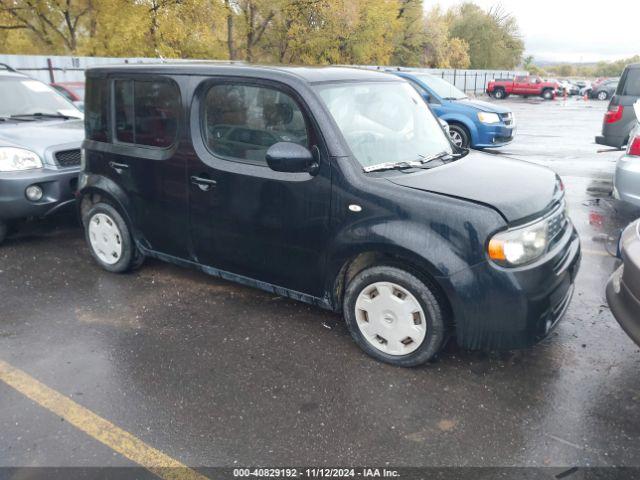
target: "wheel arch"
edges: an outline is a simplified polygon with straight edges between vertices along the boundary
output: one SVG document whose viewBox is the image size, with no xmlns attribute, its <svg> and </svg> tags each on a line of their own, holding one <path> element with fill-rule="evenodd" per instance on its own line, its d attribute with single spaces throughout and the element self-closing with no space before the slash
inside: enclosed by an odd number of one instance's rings
<svg viewBox="0 0 640 480">
<path fill-rule="evenodd" d="M 112 180 L 106 177 L 97 175 L 86 175 L 81 180 L 80 187 L 77 194 L 77 205 L 78 215 L 82 224 L 85 215 L 94 204 L 104 201 L 109 204 L 118 211 L 127 224 L 134 237 L 134 241 L 141 237 L 130 214 L 130 202 L 124 190 Z"/>
<path fill-rule="evenodd" d="M 443 117 L 444 120 L 448 122 L 450 126 L 455 125 L 464 128 L 469 135 L 470 141 L 470 145 L 472 146 L 478 143 L 479 132 L 475 124 L 471 121 L 467 117 L 459 115 L 455 115 L 448 118 Z"/>
<path fill-rule="evenodd" d="M 424 258 L 412 252 L 402 248 L 385 245 L 371 245 L 358 251 L 349 252 L 344 259 L 337 270 L 331 273 L 329 277 L 330 299 L 333 310 L 341 313 L 346 286 L 356 275 L 365 269 L 377 265 L 384 265 L 393 266 L 403 269 L 417 277 L 429 286 L 436 290 L 438 297 L 442 299 L 447 318 L 452 319 L 453 311 L 450 298 L 447 293 L 448 289 L 439 281 L 444 278 L 444 274 L 435 265 Z"/>
</svg>

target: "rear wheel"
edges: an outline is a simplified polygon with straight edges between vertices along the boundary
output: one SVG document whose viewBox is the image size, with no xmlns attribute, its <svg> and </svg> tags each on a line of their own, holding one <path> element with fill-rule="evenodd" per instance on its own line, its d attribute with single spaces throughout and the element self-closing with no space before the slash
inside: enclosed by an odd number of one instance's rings
<svg viewBox="0 0 640 480">
<path fill-rule="evenodd" d="M 449 129 L 449 134 L 453 143 L 458 147 L 463 148 L 469 148 L 470 144 L 470 135 L 466 128 L 461 125 L 457 124 L 450 124 Z"/>
<path fill-rule="evenodd" d="M 608 96 L 608 93 L 605 91 L 599 91 L 597 95 L 597 99 L 602 101 L 607 100 Z"/>
<path fill-rule="evenodd" d="M 498 89 L 495 89 L 493 94 L 494 98 L 498 99 L 502 99 L 506 98 L 506 94 L 505 90 L 501 88 L 496 88 Z"/>
<path fill-rule="evenodd" d="M 358 345 L 367 353 L 378 360 L 398 366 L 409 367 L 420 365 L 433 358 L 442 346 L 445 338 L 445 309 L 436 288 L 424 282 L 414 275 L 400 268 L 389 266 L 377 266 L 366 269 L 355 276 L 346 289 L 343 307 L 345 320 L 352 336 Z"/>
<path fill-rule="evenodd" d="M 95 261 L 107 271 L 119 273 L 128 271 L 140 265 L 142 258 L 135 246 L 128 226 L 117 210 L 110 205 L 102 202 L 94 205 L 86 214 L 83 219 L 86 240 Z"/>
</svg>

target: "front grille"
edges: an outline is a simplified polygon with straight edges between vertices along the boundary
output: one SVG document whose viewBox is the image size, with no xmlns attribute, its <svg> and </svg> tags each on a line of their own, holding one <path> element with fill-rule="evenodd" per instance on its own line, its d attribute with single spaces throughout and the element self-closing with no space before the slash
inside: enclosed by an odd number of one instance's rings
<svg viewBox="0 0 640 480">
<path fill-rule="evenodd" d="M 505 125 L 507 126 L 511 126 L 513 123 L 513 115 L 510 111 L 509 113 L 506 113 L 500 114 L 500 117 Z"/>
<path fill-rule="evenodd" d="M 559 235 L 563 233 L 568 221 L 565 212 L 564 205 L 563 203 L 556 213 L 551 216 L 548 221 L 548 233 L 550 241 L 553 241 Z"/>
<path fill-rule="evenodd" d="M 54 154 L 57 164 L 62 167 L 66 167 L 79 166 L 81 162 L 81 154 L 80 149 L 75 149 L 71 150 L 59 151 Z"/>
</svg>

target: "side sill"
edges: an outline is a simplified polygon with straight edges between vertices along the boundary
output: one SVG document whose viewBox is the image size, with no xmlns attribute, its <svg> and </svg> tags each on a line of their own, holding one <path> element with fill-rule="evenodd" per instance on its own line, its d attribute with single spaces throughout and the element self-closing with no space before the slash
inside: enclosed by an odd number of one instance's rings
<svg viewBox="0 0 640 480">
<path fill-rule="evenodd" d="M 140 242 L 136 242 L 138 248 L 145 256 L 157 259 L 180 266 L 195 269 L 203 272 L 214 277 L 255 288 L 281 296 L 313 305 L 325 309 L 334 311 L 333 307 L 328 299 L 321 298 L 251 278 L 229 272 L 163 253 L 146 248 Z"/>
</svg>

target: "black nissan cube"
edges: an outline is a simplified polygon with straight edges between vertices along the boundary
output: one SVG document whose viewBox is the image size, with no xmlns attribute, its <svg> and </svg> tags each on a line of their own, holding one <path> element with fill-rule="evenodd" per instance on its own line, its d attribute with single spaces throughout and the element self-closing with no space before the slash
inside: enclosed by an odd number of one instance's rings
<svg viewBox="0 0 640 480">
<path fill-rule="evenodd" d="M 111 272 L 124 272 L 139 266 L 145 257 L 153 257 L 342 313 L 353 337 L 363 350 L 380 361 L 411 367 L 431 359 L 452 334 L 462 347 L 504 349 L 527 347 L 547 335 L 565 313 L 571 298 L 580 259 L 580 241 L 566 213 L 563 184 L 551 169 L 454 147 L 420 95 L 404 80 L 391 74 L 348 68 L 270 67 L 184 63 L 101 67 L 88 70 L 83 167 L 79 182 L 78 203 L 90 250 L 96 262 Z"/>
</svg>

